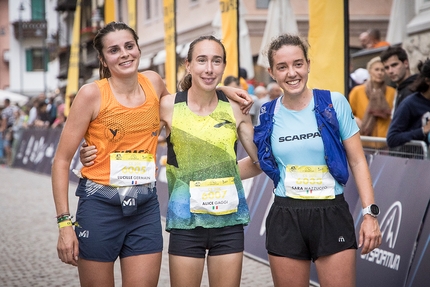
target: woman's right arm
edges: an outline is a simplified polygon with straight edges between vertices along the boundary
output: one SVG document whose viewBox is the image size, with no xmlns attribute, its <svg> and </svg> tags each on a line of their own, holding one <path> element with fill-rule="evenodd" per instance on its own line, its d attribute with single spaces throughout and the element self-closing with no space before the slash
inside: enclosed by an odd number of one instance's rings
<svg viewBox="0 0 430 287">
<path fill-rule="evenodd" d="M 66 122 L 62 132 L 52 166 L 52 185 L 54 201 L 57 215 L 70 213 L 68 197 L 69 175 L 70 164 L 75 153 L 86 131 L 91 120 L 97 115 L 100 103 L 99 91 L 96 84 L 89 84 L 81 88 L 73 102 Z M 59 229 L 59 238 L 57 248 L 59 257 L 63 262 L 74 265 L 77 265 L 78 246 L 76 236 L 72 227 L 68 226 Z"/>
</svg>

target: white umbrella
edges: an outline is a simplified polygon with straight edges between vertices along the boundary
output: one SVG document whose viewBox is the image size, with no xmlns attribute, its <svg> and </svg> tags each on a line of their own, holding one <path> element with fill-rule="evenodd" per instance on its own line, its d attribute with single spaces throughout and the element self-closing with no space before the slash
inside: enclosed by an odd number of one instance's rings
<svg viewBox="0 0 430 287">
<path fill-rule="evenodd" d="M 240 67 L 246 69 L 248 78 L 251 79 L 254 77 L 254 71 L 252 51 L 251 46 L 249 32 L 244 16 L 246 14 L 246 10 L 241 0 L 239 2 L 239 59 Z M 218 10 L 212 23 L 212 27 L 214 27 L 214 36 L 221 39 L 222 35 L 221 30 L 221 14 L 220 10 Z"/>
<path fill-rule="evenodd" d="M 406 7 L 406 1 L 402 0 L 393 0 L 390 16 L 386 39 L 390 44 L 397 44 L 402 43 L 406 36 L 406 13 L 405 15 Z"/>
<path fill-rule="evenodd" d="M 9 99 L 10 100 L 12 104 L 19 104 L 17 105 L 22 106 L 24 105 L 29 101 L 29 97 L 19 94 L 15 93 L 5 90 L 0 90 L 0 107 L 3 107 L 4 105 L 4 101 L 5 99 Z"/>
<path fill-rule="evenodd" d="M 267 50 L 268 46 L 273 39 L 279 35 L 285 33 L 294 34 L 298 34 L 298 29 L 297 24 L 294 13 L 289 0 L 271 0 L 269 3 L 267 19 L 263 36 L 261 44 L 259 56 L 257 62 L 258 65 L 267 68 L 270 66 L 267 60 L 267 56 L 262 54 Z"/>
</svg>

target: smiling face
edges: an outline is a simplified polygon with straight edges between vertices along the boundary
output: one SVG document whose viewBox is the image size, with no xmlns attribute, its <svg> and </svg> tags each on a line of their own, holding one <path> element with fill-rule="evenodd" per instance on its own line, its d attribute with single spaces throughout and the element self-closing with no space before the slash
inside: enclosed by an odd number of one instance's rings
<svg viewBox="0 0 430 287">
<path fill-rule="evenodd" d="M 106 34 L 103 38 L 103 45 L 101 63 L 110 70 L 111 75 L 122 76 L 126 76 L 136 72 L 138 68 L 140 57 L 140 50 L 131 32 L 127 30 L 117 30 Z"/>
<path fill-rule="evenodd" d="M 222 46 L 214 40 L 203 40 L 195 44 L 191 56 L 191 61 L 187 60 L 186 67 L 187 72 L 191 74 L 192 78 L 192 87 L 200 89 L 204 91 L 210 91 L 215 90 L 216 86 L 221 82 L 222 77 L 225 67 L 225 55 Z"/>
<path fill-rule="evenodd" d="M 268 70 L 270 74 L 276 81 L 283 90 L 285 95 L 294 96 L 301 95 L 306 89 L 310 64 L 309 60 L 306 60 L 303 50 L 299 46 L 291 45 L 283 45 L 281 48 L 274 52 L 272 57 L 273 63 Z"/>
</svg>

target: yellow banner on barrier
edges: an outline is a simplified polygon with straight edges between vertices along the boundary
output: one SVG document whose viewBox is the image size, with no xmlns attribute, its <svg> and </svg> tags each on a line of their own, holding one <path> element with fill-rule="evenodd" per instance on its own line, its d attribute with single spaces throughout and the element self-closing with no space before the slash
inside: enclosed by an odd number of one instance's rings
<svg viewBox="0 0 430 287">
<path fill-rule="evenodd" d="M 128 0 L 128 24 L 132 29 L 136 31 L 136 10 L 136 0 Z"/>
<path fill-rule="evenodd" d="M 228 76 L 232 76 L 239 77 L 239 20 L 239 0 L 220 0 L 221 21 L 222 37 L 222 41 L 225 47 L 227 56 L 227 63 L 223 78 L 223 79 Z"/>
<path fill-rule="evenodd" d="M 72 42 L 70 53 L 69 63 L 68 70 L 67 79 L 67 83 L 65 95 L 65 106 L 64 113 L 66 117 L 68 116 L 70 107 L 70 97 L 75 95 L 77 93 L 79 86 L 79 65 L 80 47 L 81 9 L 81 0 L 77 0 L 73 27 Z"/>
<path fill-rule="evenodd" d="M 315 88 L 326 89 L 339 92 L 345 94 L 345 69 L 347 69 L 345 61 L 344 0 L 309 0 L 309 30 L 308 39 L 310 47 L 309 54 L 311 62 L 311 71 L 309 77 L 309 88 Z"/>
<path fill-rule="evenodd" d="M 104 18 L 105 24 L 107 24 L 113 21 L 115 21 L 116 17 L 115 16 L 115 0 L 105 0 L 104 9 Z"/>
<path fill-rule="evenodd" d="M 165 66 L 165 79 L 167 90 L 171 93 L 175 93 L 177 85 L 177 79 L 176 40 L 176 13 L 175 9 L 176 5 L 176 0 L 163 0 L 164 8 L 164 22 L 165 38 L 164 40 L 166 53 Z"/>
</svg>

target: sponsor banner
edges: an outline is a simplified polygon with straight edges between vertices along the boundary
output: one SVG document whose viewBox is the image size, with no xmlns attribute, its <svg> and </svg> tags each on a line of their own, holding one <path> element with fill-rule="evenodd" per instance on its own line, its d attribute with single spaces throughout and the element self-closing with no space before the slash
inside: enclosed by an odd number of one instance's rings
<svg viewBox="0 0 430 287">
<path fill-rule="evenodd" d="M 386 156 L 374 156 L 370 169 L 373 181 L 375 193 L 375 201 L 379 205 L 381 212 L 378 218 L 382 234 L 382 243 L 379 248 L 366 255 L 357 254 L 357 286 L 404 286 L 406 281 L 416 243 L 429 202 L 429 194 L 430 178 L 428 174 L 430 167 L 430 161 L 424 160 L 405 159 Z M 358 236 L 362 217 L 361 213 L 362 207 L 358 202 L 354 214 L 356 225 L 356 232 Z M 425 286 L 424 282 L 416 282 L 413 286 Z M 430 260 L 428 256 L 426 261 Z"/>
<path fill-rule="evenodd" d="M 136 31 L 137 30 L 136 19 L 137 17 L 136 0 L 129 0 L 127 1 L 128 19 L 128 24 L 132 29 Z"/>
<path fill-rule="evenodd" d="M 104 7 L 104 22 L 107 24 L 113 21 L 116 21 L 116 9 L 115 0 L 105 0 Z"/>
<path fill-rule="evenodd" d="M 16 155 L 14 160 L 13 167 L 25 169 L 44 174 L 51 175 L 51 170 L 52 162 L 54 157 L 61 133 L 62 129 L 26 129 L 23 133 L 21 140 L 17 147 Z M 71 170 L 69 176 L 70 180 L 74 182 L 78 182 L 78 178 L 73 174 L 72 169 L 80 169 L 82 165 L 80 164 L 78 149 L 74 156 L 71 165 Z"/>
<path fill-rule="evenodd" d="M 419 236 L 424 216 L 428 208 L 430 179 L 427 174 L 430 169 L 430 160 L 417 160 L 386 156 L 374 155 L 369 163 L 375 191 L 375 200 L 380 208 L 381 212 L 378 218 L 382 234 L 382 245 L 367 255 L 360 255 L 361 248 L 357 252 L 356 264 L 357 268 L 356 277 L 357 286 L 427 286 L 430 275 L 422 270 L 429 270 L 430 260 L 428 247 L 430 226 Z M 358 197 L 357 190 L 353 177 L 351 176 L 345 188 L 345 196 L 350 206 L 354 219 L 357 238 L 357 243 L 362 220 L 362 207 Z M 311 276 L 311 281 L 318 282 L 315 265 L 312 265 Z M 414 276 L 412 285 L 405 285 L 408 276 Z M 421 248 L 415 253 L 420 255 L 413 256 L 416 243 Z M 409 272 L 411 261 L 413 268 Z M 427 220 L 426 224 L 430 225 Z"/>
<path fill-rule="evenodd" d="M 81 0 L 77 0 L 74 20 L 72 37 L 72 41 L 70 53 L 68 70 L 67 79 L 67 83 L 65 97 L 65 105 L 64 114 L 67 118 L 71 106 L 70 97 L 74 95 L 78 92 L 79 84 L 79 64 L 80 52 L 81 18 Z"/>
<path fill-rule="evenodd" d="M 175 93 L 177 89 L 176 87 L 177 83 L 177 59 L 176 48 L 177 44 L 176 27 L 176 0 L 163 0 L 164 16 L 164 32 L 165 37 L 164 40 L 166 53 L 165 68 L 165 78 L 166 86 L 167 90 L 171 93 Z"/>
<path fill-rule="evenodd" d="M 267 215 L 273 202 L 274 197 L 273 190 L 274 186 L 272 180 L 264 174 L 261 174 L 253 178 L 243 181 L 244 188 L 247 196 L 247 200 L 249 208 L 251 221 L 249 225 L 245 227 L 245 252 L 247 255 L 259 260 L 268 264 L 268 258 L 267 251 L 265 247 L 266 233 L 265 224 Z"/>
<path fill-rule="evenodd" d="M 430 281 L 430 223 L 430 213 L 427 212 L 422 228 L 420 228 L 420 232 L 416 250 L 414 255 L 413 260 L 408 276 L 407 282 L 405 287 L 421 287 L 428 286 Z"/>
<path fill-rule="evenodd" d="M 309 58 L 312 59 L 312 69 L 309 75 L 309 87 L 317 87 L 346 94 L 345 85 L 345 74 L 349 69 L 344 57 L 348 54 L 347 33 L 348 29 L 344 26 L 348 24 L 348 10 L 346 9 L 349 1 L 341 0 L 310 0 L 308 5 L 309 9 L 309 30 L 308 35 L 309 47 Z M 334 81 L 327 81 L 327 79 L 337 79 Z"/>
<path fill-rule="evenodd" d="M 381 210 L 381 214 L 378 218 L 382 233 L 382 245 L 377 249 L 366 255 L 362 255 L 357 250 L 357 286 L 426 286 L 430 279 L 430 242 L 430 215 L 426 212 L 429 207 L 429 194 L 430 178 L 428 174 L 430 167 L 430 160 L 418 160 L 376 155 L 372 157 L 370 169 L 375 191 L 375 199 Z M 258 260 L 267 263 L 267 253 L 265 247 L 265 220 L 273 200 L 273 183 L 264 173 L 256 177 L 243 182 L 251 217 L 251 223 L 245 227 L 245 253 Z M 21 141 L 18 146 L 13 166 L 49 175 L 53 159 L 62 129 L 29 129 L 24 131 Z M 160 143 L 157 154 L 157 186 L 160 208 L 162 216 L 166 216 L 168 197 L 167 181 L 165 171 L 167 146 Z M 352 175 L 345 188 L 345 195 L 353 215 L 357 234 L 357 241 L 362 220 L 361 209 L 361 203 L 358 199 L 357 190 Z M 71 169 L 80 169 L 78 149 L 73 158 Z M 238 159 L 247 156 L 242 146 L 238 145 Z M 314 265 L 312 263 L 311 278 L 312 282 L 318 282 Z M 70 171 L 70 180 L 77 183 L 77 177 Z"/>
<path fill-rule="evenodd" d="M 231 75 L 237 77 L 239 76 L 239 27 L 238 23 L 239 13 L 239 0 L 220 0 L 219 3 L 220 4 L 221 18 L 222 41 L 224 45 L 226 51 L 227 59 L 226 57 L 227 64 L 224 72 L 223 81 L 225 77 L 226 77 Z"/>
</svg>

